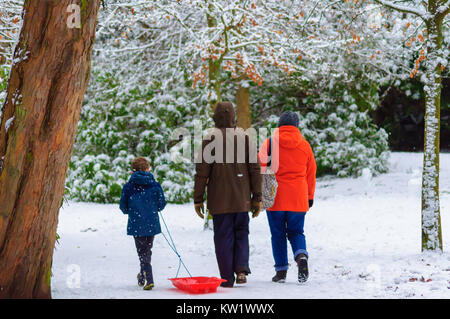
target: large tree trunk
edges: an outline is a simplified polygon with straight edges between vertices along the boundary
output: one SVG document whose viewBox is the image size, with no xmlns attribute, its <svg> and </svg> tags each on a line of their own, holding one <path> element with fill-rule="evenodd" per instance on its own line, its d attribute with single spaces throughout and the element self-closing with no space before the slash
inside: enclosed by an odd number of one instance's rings
<svg viewBox="0 0 450 319">
<path fill-rule="evenodd" d="M 428 39 L 427 44 L 426 80 L 424 88 L 425 96 L 425 116 L 424 147 L 424 155 L 422 181 L 422 250 L 433 250 L 442 251 L 442 238 L 439 197 L 439 172 L 440 132 L 440 108 L 441 86 L 442 77 L 441 72 L 441 61 L 443 60 L 442 43 L 442 20 L 439 18 L 427 20 Z"/>
<path fill-rule="evenodd" d="M 68 5 L 78 2 L 73 0 L 26 0 L 24 6 L 23 25 L 14 58 L 16 62 L 12 67 L 7 90 L 7 97 L 3 106 L 0 137 L 0 298 L 51 298 L 50 284 L 52 259 L 55 241 L 58 215 L 63 193 L 66 173 L 71 154 L 83 98 L 88 82 L 90 71 L 90 61 L 94 40 L 96 23 L 100 0 L 78 0 L 81 11 L 81 28 L 69 28 L 67 22 L 71 12 L 67 13 Z"/>
</svg>

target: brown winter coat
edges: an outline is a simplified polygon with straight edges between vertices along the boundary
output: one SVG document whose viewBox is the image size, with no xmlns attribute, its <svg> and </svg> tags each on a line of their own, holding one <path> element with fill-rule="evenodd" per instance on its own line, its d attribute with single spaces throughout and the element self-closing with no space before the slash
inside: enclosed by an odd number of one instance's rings
<svg viewBox="0 0 450 319">
<path fill-rule="evenodd" d="M 239 128 L 235 129 L 235 114 L 232 103 L 228 102 L 220 102 L 216 107 L 213 118 L 216 127 L 214 136 L 214 132 L 202 141 L 202 154 L 208 153 L 209 150 L 213 149 L 213 155 L 218 154 L 220 148 L 212 145 L 219 145 L 220 135 L 216 134 L 220 131 L 222 135 L 223 158 L 221 162 L 218 158 L 209 160 L 204 156 L 198 157 L 196 168 L 194 191 L 194 203 L 199 203 L 203 202 L 205 190 L 207 193 L 207 207 L 212 215 L 217 214 L 243 212 L 251 210 L 251 200 L 261 201 L 261 179 L 260 165 L 258 160 L 256 147 L 251 140 L 248 134 Z M 239 140 L 245 141 L 245 150 L 239 153 L 238 148 Z M 234 139 L 234 147 L 228 147 L 235 153 L 231 154 L 227 153 L 226 145 L 230 143 Z M 240 163 L 238 160 L 238 154 L 241 154 Z M 208 152 L 204 152 L 206 147 Z"/>
</svg>

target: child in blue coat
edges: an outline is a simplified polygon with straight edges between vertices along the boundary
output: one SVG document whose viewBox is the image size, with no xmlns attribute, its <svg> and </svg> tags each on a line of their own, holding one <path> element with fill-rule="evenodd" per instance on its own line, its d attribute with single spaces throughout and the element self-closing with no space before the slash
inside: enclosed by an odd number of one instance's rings
<svg viewBox="0 0 450 319">
<path fill-rule="evenodd" d="M 154 286 L 151 262 L 151 251 L 155 234 L 161 233 L 161 228 L 159 220 L 158 212 L 163 210 L 166 204 L 163 191 L 160 185 L 149 171 L 150 167 L 149 163 L 144 157 L 138 157 L 132 161 L 132 168 L 133 172 L 128 182 L 124 185 L 120 202 L 120 208 L 124 214 L 128 214 L 127 234 L 134 237 L 137 252 L 140 262 L 140 271 L 137 276 L 139 286 L 143 286 L 145 290 L 151 290 Z"/>
</svg>

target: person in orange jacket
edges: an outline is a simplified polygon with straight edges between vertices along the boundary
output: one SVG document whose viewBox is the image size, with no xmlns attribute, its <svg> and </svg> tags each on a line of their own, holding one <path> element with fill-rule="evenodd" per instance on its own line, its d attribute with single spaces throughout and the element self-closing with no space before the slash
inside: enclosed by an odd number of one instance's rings
<svg viewBox="0 0 450 319">
<path fill-rule="evenodd" d="M 295 260 L 298 266 L 298 282 L 305 282 L 308 278 L 308 253 L 306 249 L 306 242 L 303 228 L 306 212 L 313 206 L 316 178 L 316 162 L 310 145 L 302 136 L 299 129 L 299 116 L 291 110 L 283 113 L 279 119 L 278 127 L 272 137 L 263 142 L 258 154 L 263 171 L 269 164 L 275 173 L 278 186 L 274 203 L 267 211 L 267 215 L 271 233 L 272 250 L 275 263 L 276 274 L 271 280 L 275 282 L 285 282 L 288 266 L 287 239 L 290 242 Z"/>
</svg>

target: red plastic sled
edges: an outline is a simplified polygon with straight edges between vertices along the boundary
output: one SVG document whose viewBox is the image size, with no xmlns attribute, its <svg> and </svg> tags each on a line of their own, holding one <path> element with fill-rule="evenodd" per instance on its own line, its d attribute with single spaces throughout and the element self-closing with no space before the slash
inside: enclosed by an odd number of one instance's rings
<svg viewBox="0 0 450 319">
<path fill-rule="evenodd" d="M 221 283 L 227 281 L 216 277 L 184 277 L 182 278 L 168 278 L 172 282 L 175 287 L 183 291 L 194 294 L 212 293 L 216 292 L 218 287 Z"/>
</svg>

